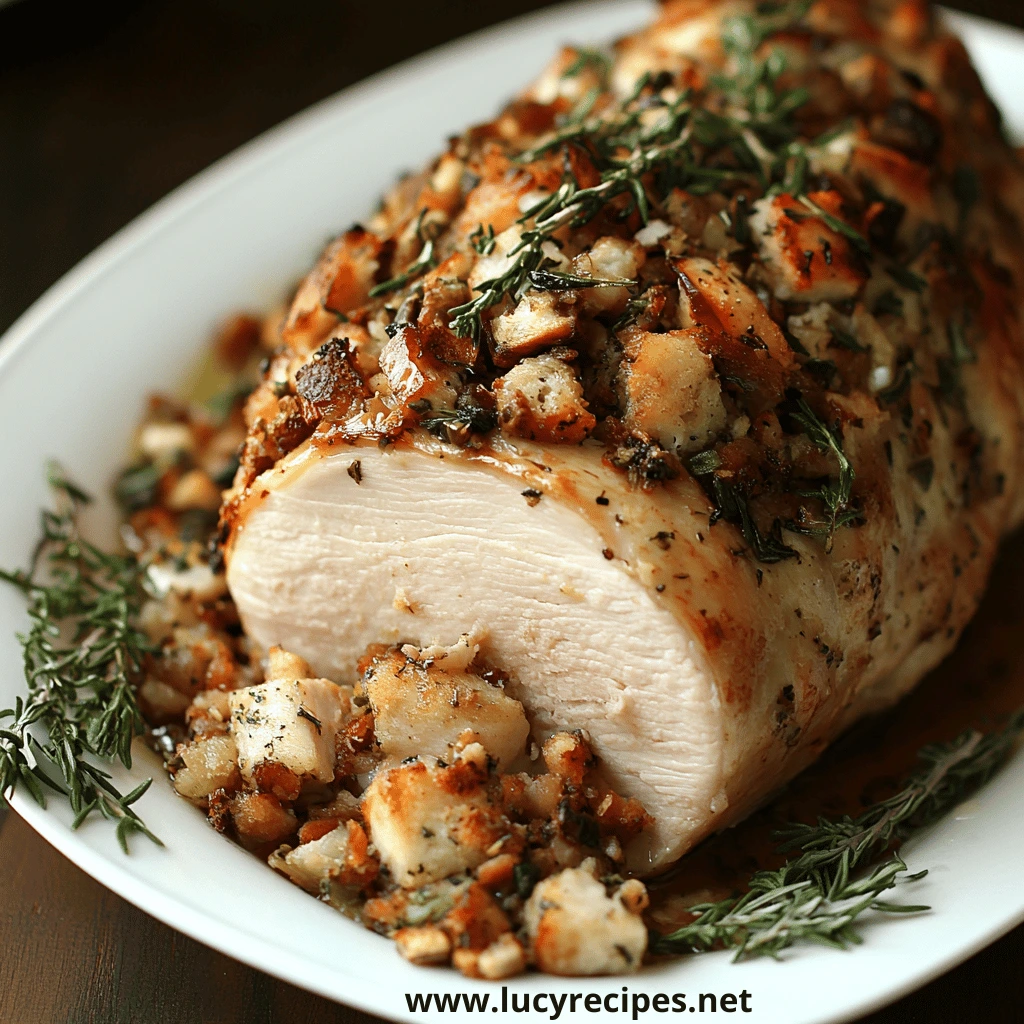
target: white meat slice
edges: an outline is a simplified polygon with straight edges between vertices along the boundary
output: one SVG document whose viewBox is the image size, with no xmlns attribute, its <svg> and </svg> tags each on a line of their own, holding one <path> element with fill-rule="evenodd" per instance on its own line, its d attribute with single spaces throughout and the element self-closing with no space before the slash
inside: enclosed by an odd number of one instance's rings
<svg viewBox="0 0 1024 1024">
<path fill-rule="evenodd" d="M 363 481 L 357 486 L 347 472 L 354 452 L 291 458 L 293 471 L 266 474 L 272 487 L 261 504 L 246 516 L 230 551 L 229 583 L 249 635 L 259 643 L 301 652 L 319 674 L 352 679 L 357 661 L 370 642 L 455 643 L 464 632 L 479 637 L 485 659 L 513 675 L 507 692 L 526 706 L 539 739 L 565 728 L 585 727 L 618 788 L 639 798 L 658 821 L 649 849 L 635 848 L 636 862 L 659 864 L 676 857 L 726 804 L 722 787 L 722 725 L 719 702 L 699 645 L 648 585 L 633 577 L 605 540 L 572 507 L 547 497 L 537 500 L 522 496 L 532 483 L 447 456 L 443 460 L 395 445 L 383 453 L 376 447 L 358 448 Z M 595 483 L 589 503 L 603 490 Z"/>
</svg>

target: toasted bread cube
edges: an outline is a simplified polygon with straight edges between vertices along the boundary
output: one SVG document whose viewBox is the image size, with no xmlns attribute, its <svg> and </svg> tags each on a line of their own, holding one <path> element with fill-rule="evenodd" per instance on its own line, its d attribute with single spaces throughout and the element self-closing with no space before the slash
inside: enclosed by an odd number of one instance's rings
<svg viewBox="0 0 1024 1024">
<path fill-rule="evenodd" d="M 348 832 L 344 826 L 339 826 L 317 840 L 302 844 L 291 851 L 286 847 L 272 855 L 269 861 L 270 866 L 284 873 L 296 884 L 314 894 L 319 892 L 321 883 L 344 866 L 348 848 Z"/>
<path fill-rule="evenodd" d="M 631 879 L 609 897 L 604 885 L 593 876 L 585 864 L 578 868 L 568 868 L 538 883 L 526 904 L 524 919 L 532 947 L 534 960 L 539 969 L 548 973 L 573 976 L 587 976 L 632 973 L 639 968 L 647 946 L 647 929 L 640 915 L 643 884 Z"/>
<path fill-rule="evenodd" d="M 478 955 L 476 962 L 476 971 L 480 976 L 489 980 L 500 980 L 520 974 L 527 968 L 527 953 L 521 944 L 510 931 L 502 935 Z"/>
<path fill-rule="evenodd" d="M 419 966 L 428 966 L 446 964 L 451 959 L 452 945 L 450 938 L 441 928 L 431 925 L 403 928 L 395 933 L 394 938 L 400 955 L 410 962 Z"/>
<path fill-rule="evenodd" d="M 613 236 L 605 236 L 597 240 L 588 252 L 580 254 L 573 262 L 573 273 L 601 280 L 618 280 L 631 281 L 636 279 L 640 268 L 646 260 L 646 253 L 642 245 L 631 239 L 623 239 Z M 581 303 L 585 311 L 591 314 L 607 313 L 614 314 L 622 311 L 631 295 L 625 286 L 606 287 L 602 286 L 580 289 Z"/>
<path fill-rule="evenodd" d="M 368 844 L 365 832 L 357 822 L 350 820 L 315 840 L 301 844 L 293 849 L 283 847 L 269 858 L 270 866 L 287 875 L 294 883 L 315 894 L 319 892 L 323 882 L 334 878 L 344 884 L 363 886 L 377 875 L 377 864 L 367 851 Z"/>
<path fill-rule="evenodd" d="M 624 359 L 620 371 L 625 401 L 625 424 L 654 438 L 666 449 L 690 452 L 701 450 L 726 426 L 727 414 L 722 398 L 720 384 L 710 357 L 698 347 L 689 330 L 658 334 L 644 333 L 633 347 L 634 357 Z"/>
<path fill-rule="evenodd" d="M 367 671 L 364 684 L 375 718 L 375 735 L 386 755 L 398 761 L 421 753 L 450 760 L 451 752 L 466 731 L 500 764 L 507 766 L 524 752 L 529 727 L 522 704 L 508 696 L 504 690 L 467 671 L 446 671 L 441 664 L 417 662 L 396 650 L 375 661 Z"/>
<path fill-rule="evenodd" d="M 267 793 L 244 792 L 235 795 L 230 802 L 231 817 L 240 841 L 250 848 L 257 847 L 263 844 L 280 842 L 295 832 L 298 826 L 296 816 L 290 808 L 285 807 L 277 797 Z"/>
<path fill-rule="evenodd" d="M 744 281 L 735 267 L 724 261 L 715 262 L 701 257 L 687 257 L 677 261 L 676 267 L 680 274 L 680 291 L 681 309 L 684 327 L 701 327 L 713 334 L 719 332 L 746 345 L 766 348 L 773 361 L 787 367 L 794 365 L 794 355 L 782 331 L 772 318 L 761 299 Z"/>
<path fill-rule="evenodd" d="M 280 764 L 300 779 L 309 778 L 328 783 L 334 779 L 335 740 L 345 711 L 346 695 L 336 684 L 324 679 L 277 679 L 230 693 L 230 729 L 238 749 L 238 765 L 243 777 L 251 783 L 258 767 L 268 762 Z"/>
<path fill-rule="evenodd" d="M 595 418 L 587 409 L 582 387 L 571 367 L 552 355 L 547 354 L 524 359 L 494 384 L 500 426 L 507 432 L 533 440 L 574 443 L 582 442 L 596 424 Z"/>
<path fill-rule="evenodd" d="M 495 346 L 494 361 L 500 366 L 512 366 L 520 359 L 569 339 L 575 331 L 576 319 L 571 309 L 554 292 L 527 292 L 510 312 L 499 315 L 492 323 Z"/>
<path fill-rule="evenodd" d="M 776 296 L 780 299 L 808 302 L 839 302 L 857 296 L 867 279 L 867 275 L 846 236 L 835 230 L 809 208 L 791 196 L 785 194 L 757 202 L 750 220 L 751 226 L 760 244 L 761 257 Z M 826 213 L 842 219 L 840 196 L 834 192 L 815 192 L 810 198 Z"/>
<path fill-rule="evenodd" d="M 377 236 L 361 228 L 353 228 L 330 244 L 313 270 L 300 285 L 281 331 L 282 338 L 293 350 L 304 353 L 314 350 L 338 322 L 338 314 L 344 314 L 366 302 L 380 265 L 379 258 L 383 244 Z"/>
<path fill-rule="evenodd" d="M 379 772 L 363 796 L 363 814 L 382 864 L 387 867 L 396 883 L 407 889 L 414 889 L 476 866 L 487 860 L 489 847 L 508 829 L 508 823 L 489 802 L 485 777 L 473 765 L 460 763 L 444 768 L 432 760 L 421 759 Z"/>
<path fill-rule="evenodd" d="M 214 735 L 193 741 L 182 749 L 181 756 L 184 766 L 175 772 L 172 782 L 179 794 L 193 800 L 201 800 L 219 789 L 236 789 L 240 782 L 235 741 L 228 735 Z"/>
</svg>

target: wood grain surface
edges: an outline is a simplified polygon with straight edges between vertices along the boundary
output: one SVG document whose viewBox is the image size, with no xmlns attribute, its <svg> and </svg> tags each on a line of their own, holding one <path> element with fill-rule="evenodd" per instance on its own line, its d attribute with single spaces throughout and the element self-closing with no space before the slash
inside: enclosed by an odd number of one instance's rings
<svg viewBox="0 0 1024 1024">
<path fill-rule="evenodd" d="M 292 113 L 382 68 L 464 33 L 544 5 L 538 0 L 436 0 L 432 3 L 250 0 L 99 0 L 72 5 L 54 0 L 23 0 L 0 9 L 0 330 L 6 328 L 38 295 L 111 233 L 197 171 Z M 365 1014 L 328 1002 L 216 953 L 148 917 L 99 885 L 35 835 L 16 815 L 0 813 L 0 1024 L 79 1022 L 310 1024 L 371 1022 Z M 872 1024 L 1013 1024 L 1024 1021 L 1024 928 L 1019 929 L 955 970 L 864 1022 Z M 956 6 L 1024 27 L 1022 0 L 966 0 Z"/>
</svg>

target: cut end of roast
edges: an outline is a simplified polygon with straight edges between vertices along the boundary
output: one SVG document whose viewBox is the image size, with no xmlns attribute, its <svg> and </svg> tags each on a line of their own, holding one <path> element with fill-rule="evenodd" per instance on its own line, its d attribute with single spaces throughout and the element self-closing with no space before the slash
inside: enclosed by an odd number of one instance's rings
<svg viewBox="0 0 1024 1024">
<path fill-rule="evenodd" d="M 687 629 L 620 560 L 610 556 L 607 541 L 580 508 L 537 491 L 499 463 L 401 444 L 383 450 L 370 445 L 326 450 L 307 445 L 264 475 L 236 525 L 229 551 L 228 583 L 248 635 L 265 648 L 277 644 L 306 658 L 316 673 L 339 682 L 355 681 L 357 662 L 371 643 L 455 644 L 467 632 L 480 644 L 482 659 L 510 675 L 509 693 L 525 705 L 537 742 L 559 729 L 585 729 L 613 787 L 642 801 L 656 824 L 627 850 L 630 869 L 647 874 L 673 861 L 712 829 L 722 813 L 722 724 L 718 699 L 698 646 Z"/>
</svg>

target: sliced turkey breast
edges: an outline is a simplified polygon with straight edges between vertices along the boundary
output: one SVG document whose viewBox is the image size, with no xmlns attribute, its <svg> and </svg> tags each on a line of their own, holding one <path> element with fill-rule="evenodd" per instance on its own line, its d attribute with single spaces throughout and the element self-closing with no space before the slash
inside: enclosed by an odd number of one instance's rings
<svg viewBox="0 0 1024 1024">
<path fill-rule="evenodd" d="M 260 477 L 238 515 L 229 554 L 228 583 L 248 634 L 260 644 L 301 651 L 317 674 L 342 681 L 358 678 L 357 663 L 370 643 L 454 644 L 466 633 L 480 644 L 483 660 L 510 674 L 509 692 L 526 707 L 538 741 L 561 728 L 584 727 L 613 787 L 642 801 L 656 823 L 628 849 L 630 869 L 644 874 L 669 863 L 707 834 L 744 816 L 809 761 L 851 720 L 896 700 L 949 650 L 980 594 L 997 532 L 983 520 L 929 532 L 913 528 L 911 487 L 892 495 L 894 518 L 882 528 L 841 533 L 829 557 L 814 538 L 791 538 L 800 558 L 762 565 L 747 556 L 741 531 L 726 523 L 709 524 L 714 508 L 694 479 L 676 480 L 647 493 L 603 461 L 601 445 L 565 446 L 505 441 L 484 452 L 467 452 L 420 433 L 382 449 L 375 444 L 334 446 L 312 438 Z M 959 562 L 964 530 L 978 533 L 973 558 Z"/>
<path fill-rule="evenodd" d="M 1024 513 L 1024 355 L 1018 297 L 1024 284 L 1024 176 L 963 49 L 918 0 L 759 5 L 738 0 L 669 0 L 651 26 L 602 53 L 568 50 L 491 124 L 466 132 L 428 169 L 401 182 L 370 221 L 335 240 L 297 292 L 261 385 L 248 400 L 242 464 L 222 512 L 228 585 L 250 638 L 303 656 L 317 675 L 348 685 L 368 644 L 452 645 L 467 633 L 525 708 L 537 741 L 557 730 L 585 728 L 611 785 L 642 802 L 656 822 L 628 848 L 630 869 L 650 873 L 757 806 L 861 715 L 894 702 L 950 649 L 977 606 L 999 539 Z"/>
</svg>

